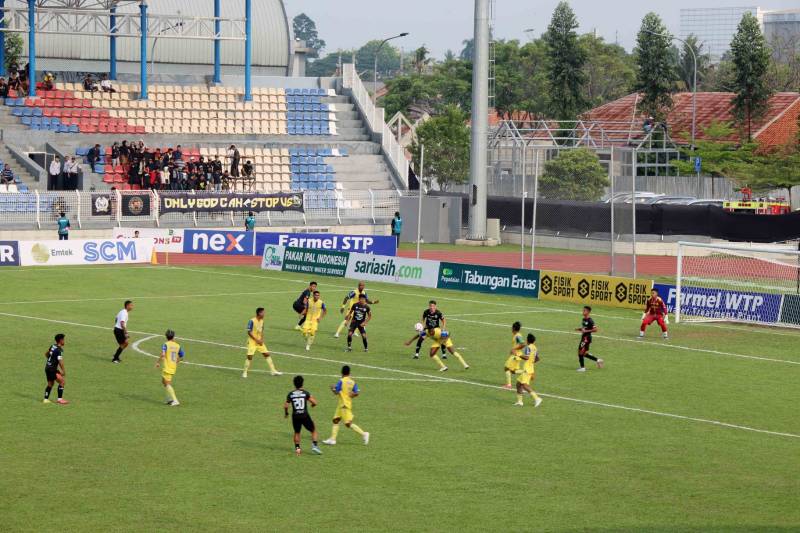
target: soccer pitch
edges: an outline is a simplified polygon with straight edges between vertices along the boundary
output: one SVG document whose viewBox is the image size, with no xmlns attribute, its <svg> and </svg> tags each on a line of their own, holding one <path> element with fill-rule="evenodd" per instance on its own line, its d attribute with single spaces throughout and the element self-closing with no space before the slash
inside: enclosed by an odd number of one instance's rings
<svg viewBox="0 0 800 533">
<path fill-rule="evenodd" d="M 0 316 L 4 385 L 1 389 L 3 531 L 39 531 L 52 525 L 66 531 L 153 530 L 232 531 L 787 531 L 800 529 L 800 418 L 797 414 L 800 332 L 728 325 L 673 325 L 668 342 L 653 325 L 645 341 L 636 340 L 641 312 L 596 307 L 593 316 L 599 328 L 591 351 L 606 360 L 605 369 L 576 373 L 580 306 L 478 294 L 367 283 L 370 299 L 380 298 L 368 329 L 371 350 L 366 355 L 355 338 L 352 353 L 344 353 L 345 338 L 334 339 L 342 298 L 357 282 L 338 278 L 316 279 L 330 311 L 310 352 L 306 352 L 290 305 L 310 279 L 247 267 L 79 267 L 2 270 Z M 322 456 L 310 455 L 310 435 L 303 433 L 303 456 L 296 458 L 282 404 L 298 372 L 321 404 L 311 411 L 322 439 L 328 438 L 336 402 L 329 389 L 346 361 L 363 392 L 354 401 L 355 422 L 372 435 L 369 447 L 343 426 L 336 447 L 324 447 Z M 514 407 L 514 393 L 502 389 L 503 365 L 511 345 L 510 324 L 517 319 L 536 336 L 541 356 L 534 387 L 545 399 L 541 407 Z M 429 357 L 413 360 L 413 347 L 404 347 L 430 298 L 437 299 L 457 348 L 473 368 L 465 372 L 451 356 L 448 373 L 439 373 Z M 56 333 L 65 332 L 66 406 L 42 405 L 45 352 Z M 256 356 L 248 379 L 242 379 L 246 324 L 257 306 L 266 307 L 265 340 L 283 377 L 270 377 L 264 359 Z M 173 382 L 182 406 L 169 409 L 155 361 L 167 328 L 174 329 L 187 354 Z M 115 349 L 113 318 L 128 297 L 136 303 L 129 322 L 132 343 L 119 366 L 109 363 Z"/>
</svg>

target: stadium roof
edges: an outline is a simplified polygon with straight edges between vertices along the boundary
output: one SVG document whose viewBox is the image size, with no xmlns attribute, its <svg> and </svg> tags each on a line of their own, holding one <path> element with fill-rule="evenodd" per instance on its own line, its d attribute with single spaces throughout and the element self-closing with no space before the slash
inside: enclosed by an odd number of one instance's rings
<svg viewBox="0 0 800 533">
<path fill-rule="evenodd" d="M 798 133 L 798 118 L 800 118 L 800 94 L 796 92 L 783 92 L 772 95 L 765 116 L 753 123 L 754 139 L 764 146 L 769 147 L 784 145 L 795 139 Z M 697 97 L 697 139 L 704 139 L 704 129 L 715 121 L 722 123 L 733 122 L 732 109 L 733 93 L 715 92 L 698 92 Z M 632 128 L 642 128 L 646 116 L 636 109 L 640 94 L 634 93 L 584 113 L 582 118 L 600 123 L 619 123 L 623 121 L 629 121 Z M 687 143 L 690 136 L 692 120 L 692 93 L 678 93 L 673 96 L 673 107 L 667 118 L 670 134 L 674 141 L 680 143 Z M 737 132 L 726 139 L 733 142 L 740 141 L 739 136 Z"/>
</svg>

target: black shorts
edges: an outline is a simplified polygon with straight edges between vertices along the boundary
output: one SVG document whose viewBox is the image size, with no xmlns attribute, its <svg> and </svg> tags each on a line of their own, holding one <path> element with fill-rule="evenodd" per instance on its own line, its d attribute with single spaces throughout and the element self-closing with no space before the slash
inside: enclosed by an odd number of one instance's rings
<svg viewBox="0 0 800 533">
<path fill-rule="evenodd" d="M 590 337 L 582 337 L 578 347 L 578 351 L 581 353 L 584 353 L 589 350 L 592 340 Z"/>
<path fill-rule="evenodd" d="M 123 329 L 117 328 L 115 326 L 114 331 L 114 335 L 117 342 L 120 345 L 126 342 L 127 340 L 125 333 Z"/>
<path fill-rule="evenodd" d="M 48 382 L 56 381 L 57 379 L 58 370 L 56 369 L 51 369 L 46 367 L 45 372 L 46 378 Z"/>
<path fill-rule="evenodd" d="M 311 432 L 315 432 L 315 425 L 310 415 L 306 414 L 307 415 L 292 415 L 292 422 L 293 428 L 295 433 L 300 433 L 302 428 L 304 428 Z"/>
<path fill-rule="evenodd" d="M 363 323 L 357 323 L 351 322 L 349 326 L 349 331 L 352 335 L 357 329 L 361 335 L 365 335 L 365 324 Z"/>
<path fill-rule="evenodd" d="M 305 308 L 305 304 L 303 302 L 299 301 L 295 301 L 292 306 L 294 311 L 299 314 L 303 312 Z"/>
</svg>

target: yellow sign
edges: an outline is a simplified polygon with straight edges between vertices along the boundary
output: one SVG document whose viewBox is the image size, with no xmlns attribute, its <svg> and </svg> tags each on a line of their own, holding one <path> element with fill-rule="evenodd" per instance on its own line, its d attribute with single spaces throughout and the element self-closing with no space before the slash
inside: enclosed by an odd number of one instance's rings
<svg viewBox="0 0 800 533">
<path fill-rule="evenodd" d="M 600 276 L 541 270 L 539 299 L 545 300 L 562 301 L 593 305 L 601 305 L 637 309 L 644 308 L 653 286 L 653 280 L 630 279 L 618 277 Z"/>
</svg>

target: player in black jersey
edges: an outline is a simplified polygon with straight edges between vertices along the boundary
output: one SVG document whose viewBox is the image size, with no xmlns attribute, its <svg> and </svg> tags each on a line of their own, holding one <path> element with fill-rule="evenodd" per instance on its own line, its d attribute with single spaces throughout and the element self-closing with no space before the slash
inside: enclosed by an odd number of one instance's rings
<svg viewBox="0 0 800 533">
<path fill-rule="evenodd" d="M 318 446 L 318 435 L 313 421 L 308 411 L 308 406 L 315 407 L 317 404 L 316 399 L 307 391 L 303 389 L 304 378 L 299 375 L 294 377 L 293 381 L 295 389 L 288 394 L 284 405 L 285 417 L 289 418 L 289 408 L 291 405 L 292 411 L 292 423 L 294 431 L 294 442 L 296 455 L 301 455 L 301 449 L 300 445 L 301 437 L 301 431 L 303 427 L 312 433 L 312 452 L 316 454 L 323 454 Z"/>
<path fill-rule="evenodd" d="M 589 351 L 592 340 L 592 333 L 599 331 L 590 315 L 592 310 L 590 306 L 584 306 L 583 311 L 583 317 L 581 327 L 575 329 L 582 334 L 578 350 L 579 367 L 576 371 L 580 372 L 585 372 L 584 359 L 586 358 L 595 361 L 598 368 L 603 368 L 604 361 L 592 355 Z"/>
<path fill-rule="evenodd" d="M 437 309 L 437 302 L 434 300 L 430 300 L 428 309 L 425 310 L 422 315 L 422 323 L 425 331 L 433 330 L 437 328 L 446 329 L 446 320 L 441 311 Z M 420 335 L 416 343 L 414 359 L 418 359 L 421 347 L 425 340 L 426 336 L 424 335 Z M 447 359 L 447 353 L 443 350 L 441 354 L 441 359 Z"/>
<path fill-rule="evenodd" d="M 63 405 L 70 403 L 63 398 L 63 394 L 65 382 L 65 370 L 63 360 L 63 349 L 65 342 L 65 335 L 60 333 L 54 336 L 54 342 L 45 354 L 46 359 L 45 372 L 47 384 L 44 394 L 44 398 L 43 403 L 48 404 L 52 403 L 49 398 L 54 383 L 58 381 L 58 398 L 56 403 Z"/>
<path fill-rule="evenodd" d="M 317 282 L 313 281 L 309 283 L 309 285 L 293 303 L 293 310 L 301 316 L 295 330 L 302 330 L 302 326 L 306 319 L 305 311 L 307 303 L 310 298 L 317 289 Z"/>
<path fill-rule="evenodd" d="M 358 301 L 351 308 L 347 316 L 349 324 L 347 343 L 347 347 L 346 351 L 352 351 L 352 337 L 357 329 L 361 335 L 364 351 L 368 352 L 368 343 L 366 331 L 366 326 L 372 317 L 370 308 L 367 302 L 367 298 L 365 294 L 361 294 Z"/>
</svg>

